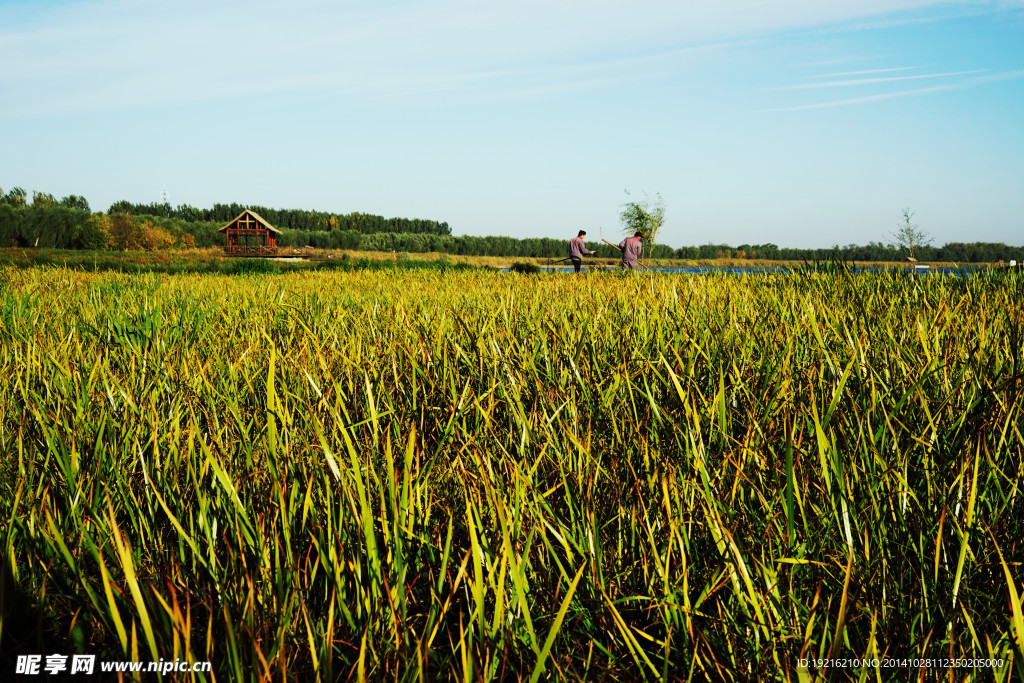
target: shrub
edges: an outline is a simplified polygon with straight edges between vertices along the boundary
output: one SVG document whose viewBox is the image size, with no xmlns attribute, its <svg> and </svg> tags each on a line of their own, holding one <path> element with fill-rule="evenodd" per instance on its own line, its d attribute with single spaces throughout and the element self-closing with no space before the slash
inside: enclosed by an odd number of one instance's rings
<svg viewBox="0 0 1024 683">
<path fill-rule="evenodd" d="M 119 213 L 112 216 L 111 220 L 109 246 L 114 249 L 130 251 L 139 249 L 143 242 L 143 233 L 141 228 L 129 214 Z"/>
<path fill-rule="evenodd" d="M 521 262 L 513 262 L 509 270 L 512 272 L 528 274 L 535 274 L 540 272 L 540 268 L 536 264 Z"/>
</svg>

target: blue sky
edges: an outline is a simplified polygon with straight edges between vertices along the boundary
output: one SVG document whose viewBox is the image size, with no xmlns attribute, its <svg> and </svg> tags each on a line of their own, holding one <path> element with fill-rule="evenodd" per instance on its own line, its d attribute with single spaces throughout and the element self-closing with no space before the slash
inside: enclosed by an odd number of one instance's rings
<svg viewBox="0 0 1024 683">
<path fill-rule="evenodd" d="M 96 211 L 117 200 L 159 201 L 165 187 L 171 203 L 204 207 L 220 202 L 446 220 L 457 234 L 568 237 L 583 227 L 592 238 L 617 236 L 624 194 L 660 193 L 668 210 L 660 241 L 671 245 L 764 243 L 803 247 L 887 241 L 906 206 L 939 246 L 947 241 L 1024 241 L 1024 0 L 962 2 L 918 0 L 522 0 L 184 1 L 0 2 L 0 188 L 84 195 Z"/>
</svg>

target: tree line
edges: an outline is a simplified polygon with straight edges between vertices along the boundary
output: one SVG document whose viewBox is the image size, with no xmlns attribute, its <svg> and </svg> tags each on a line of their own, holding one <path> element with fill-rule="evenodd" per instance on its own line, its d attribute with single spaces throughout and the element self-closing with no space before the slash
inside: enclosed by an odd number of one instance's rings
<svg viewBox="0 0 1024 683">
<path fill-rule="evenodd" d="M 30 203 L 23 189 L 15 188 L 6 193 L 0 190 L 0 247 L 81 249 L 100 250 L 154 250 L 170 248 L 214 247 L 224 245 L 224 236 L 218 230 L 247 208 L 236 205 L 218 205 L 226 218 L 190 221 L 178 216 L 122 211 L 92 213 L 85 198 L 73 195 L 58 200 L 46 193 L 34 193 Z M 288 228 L 267 216 L 273 212 L 258 207 L 254 210 L 284 232 L 276 241 L 282 249 L 309 247 L 328 249 L 418 253 L 437 252 L 454 255 L 560 259 L 565 256 L 571 229 L 564 238 L 516 238 L 501 236 L 455 236 L 445 232 L 336 228 L 332 230 Z M 653 246 L 648 257 L 658 259 L 712 260 L 725 258 L 800 261 L 901 261 L 907 252 L 896 245 L 871 242 L 864 246 L 851 244 L 820 249 L 783 248 L 771 243 L 752 245 L 709 244 L 674 248 L 660 243 Z M 955 243 L 940 247 L 922 246 L 914 252 L 919 260 L 973 263 L 1017 260 L 1024 263 L 1024 248 L 998 243 Z M 616 258 L 619 252 L 603 242 L 587 242 L 587 247 L 599 257 Z M 125 208 L 117 203 L 112 209 Z"/>
<path fill-rule="evenodd" d="M 424 219 L 392 218 L 357 212 L 345 214 L 294 209 L 275 209 L 258 206 L 244 206 L 236 203 L 226 204 L 215 204 L 209 209 L 201 209 L 184 204 L 174 207 L 160 203 L 138 204 L 124 200 L 113 203 L 107 211 L 112 215 L 123 213 L 139 216 L 143 215 L 180 220 L 186 223 L 219 222 L 221 226 L 237 217 L 245 210 L 251 210 L 279 229 L 314 231 L 353 231 L 365 234 L 385 232 L 450 235 L 451 229 L 447 222 Z"/>
<path fill-rule="evenodd" d="M 805 249 L 780 247 L 772 243 L 731 247 L 727 245 L 705 245 L 701 247 L 685 247 L 677 250 L 678 258 L 694 259 L 725 258 L 803 261 L 891 262 L 904 260 L 908 255 L 906 247 L 874 241 L 864 245 L 849 244 L 844 246 L 835 245 L 825 248 Z M 962 263 L 980 263 L 1016 260 L 1024 261 L 1024 246 L 1009 246 L 1004 243 L 982 242 L 951 242 L 939 247 L 929 245 L 917 246 L 913 253 L 917 260 Z"/>
</svg>

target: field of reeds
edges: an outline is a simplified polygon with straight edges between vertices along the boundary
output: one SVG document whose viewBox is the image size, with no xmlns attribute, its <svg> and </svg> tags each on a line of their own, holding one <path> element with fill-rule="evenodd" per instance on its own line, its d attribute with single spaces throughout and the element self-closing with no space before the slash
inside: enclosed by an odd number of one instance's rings
<svg viewBox="0 0 1024 683">
<path fill-rule="evenodd" d="M 968 278 L 801 271 L 786 275 L 524 275 L 480 271 L 302 272 L 279 275 L 144 275 L 7 268 L 0 275 L 0 679 L 10 679 L 17 654 L 90 653 L 106 659 L 211 661 L 214 674 L 194 674 L 195 680 L 865 680 L 1024 680 L 1024 505 L 1022 501 L 1024 276 L 993 272 Z M 867 658 L 880 668 L 849 667 L 850 660 Z M 833 658 L 846 666 L 798 662 Z"/>
</svg>

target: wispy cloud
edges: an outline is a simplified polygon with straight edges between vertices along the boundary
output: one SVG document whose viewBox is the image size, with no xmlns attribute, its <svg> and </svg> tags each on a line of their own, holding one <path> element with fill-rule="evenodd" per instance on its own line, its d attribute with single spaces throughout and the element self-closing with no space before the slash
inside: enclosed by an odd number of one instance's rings
<svg viewBox="0 0 1024 683">
<path fill-rule="evenodd" d="M 872 69 L 853 71 L 839 72 L 819 75 L 813 78 L 837 78 L 844 77 L 896 72 L 913 70 L 920 67 L 891 67 L 887 68 Z"/>
<path fill-rule="evenodd" d="M 996 82 L 1007 80 L 1012 80 L 1024 77 L 1024 70 L 1015 70 L 979 77 L 975 80 L 978 84 Z"/>
<path fill-rule="evenodd" d="M 844 99 L 769 108 L 756 110 L 760 113 L 773 112 L 786 112 L 839 107 L 857 105 L 886 100 L 916 96 L 946 91 L 961 90 L 994 82 L 1024 77 L 1024 70 L 1017 70 L 965 79 L 949 83 L 917 89 L 884 92 Z M 981 72 L 975 71 L 944 74 L 951 76 Z"/>
<path fill-rule="evenodd" d="M 807 89 L 860 86 L 924 79 L 947 78 L 972 74 L 981 73 L 985 70 L 967 70 L 963 71 L 887 77 L 851 79 L 779 86 L 775 89 L 784 90 Z"/>
<path fill-rule="evenodd" d="M 953 90 L 962 86 L 947 84 L 925 88 L 903 91 L 883 93 L 853 98 L 783 107 L 758 110 L 760 112 L 785 112 L 828 108 L 862 104 L 884 100 L 919 95 L 946 90 Z"/>
</svg>

